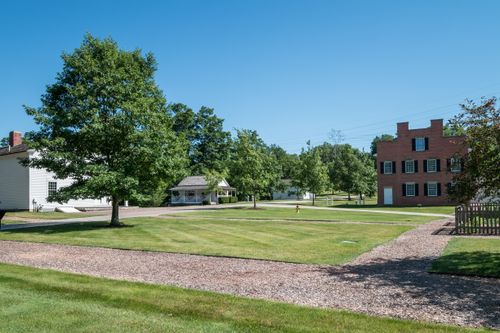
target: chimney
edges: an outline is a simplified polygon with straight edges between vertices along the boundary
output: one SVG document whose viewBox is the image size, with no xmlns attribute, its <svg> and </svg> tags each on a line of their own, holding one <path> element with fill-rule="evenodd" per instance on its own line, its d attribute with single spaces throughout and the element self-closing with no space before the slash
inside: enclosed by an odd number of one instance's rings
<svg viewBox="0 0 500 333">
<path fill-rule="evenodd" d="M 434 119 L 432 120 L 431 121 L 431 129 L 434 131 L 441 133 L 443 132 L 443 119 Z"/>
<path fill-rule="evenodd" d="M 399 122 L 401 123 L 397 123 L 397 137 L 402 136 L 408 132 L 409 130 L 409 123 L 407 122 Z"/>
<path fill-rule="evenodd" d="M 9 134 L 9 145 L 13 147 L 22 144 L 22 134 L 19 132 L 15 131 L 11 131 Z"/>
</svg>

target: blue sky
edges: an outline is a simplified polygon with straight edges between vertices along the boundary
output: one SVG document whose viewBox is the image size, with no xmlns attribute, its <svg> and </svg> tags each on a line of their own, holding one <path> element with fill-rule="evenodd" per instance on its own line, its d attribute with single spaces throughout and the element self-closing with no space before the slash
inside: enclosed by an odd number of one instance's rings
<svg viewBox="0 0 500 333">
<path fill-rule="evenodd" d="M 224 118 L 227 129 L 248 128 L 257 130 L 267 143 L 276 143 L 291 152 L 298 152 L 309 138 L 314 145 L 325 141 L 332 129 L 341 130 L 347 143 L 367 149 L 372 138 L 379 133 L 394 133 L 397 121 L 410 120 L 410 127 L 426 127 L 430 118 L 448 118 L 459 111 L 458 104 L 466 98 L 500 95 L 500 1 L 320 1 L 276 0 L 188 1 L 14 1 L 3 3 L 0 13 L 0 30 L 2 45 L 0 56 L 0 115 L 0 135 L 5 135 L 12 129 L 24 131 L 34 129 L 35 125 L 24 112 L 22 105 L 40 106 L 40 96 L 62 66 L 60 54 L 78 47 L 87 31 L 100 38 L 111 36 L 125 49 L 140 48 L 154 53 L 159 64 L 157 82 L 170 102 L 183 102 L 197 110 L 202 104 L 215 108 L 217 114 Z"/>
</svg>

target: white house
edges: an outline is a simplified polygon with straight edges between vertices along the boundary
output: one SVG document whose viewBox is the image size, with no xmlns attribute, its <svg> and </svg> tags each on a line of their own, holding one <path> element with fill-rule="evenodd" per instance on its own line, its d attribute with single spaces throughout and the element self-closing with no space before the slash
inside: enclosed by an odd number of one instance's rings
<svg viewBox="0 0 500 333">
<path fill-rule="evenodd" d="M 170 189 L 172 196 L 171 203 L 174 205 L 179 205 L 202 204 L 204 201 L 210 204 L 216 204 L 219 202 L 219 198 L 235 198 L 236 189 L 230 186 L 226 180 L 222 180 L 218 185 L 217 191 L 211 191 L 207 182 L 204 176 L 190 176 L 183 179 L 177 186 Z"/>
<path fill-rule="evenodd" d="M 283 179 L 282 181 L 284 185 L 284 189 L 281 191 L 277 191 L 273 192 L 272 196 L 273 200 L 308 200 L 312 199 L 312 194 L 308 192 L 301 192 L 297 187 L 293 186 L 291 180 L 289 179 Z"/>
<path fill-rule="evenodd" d="M 0 148 L 0 210 L 33 210 L 40 209 L 46 211 L 52 211 L 59 207 L 73 207 L 77 208 L 106 207 L 110 205 L 107 199 L 87 199 L 71 200 L 67 203 L 47 202 L 48 195 L 59 188 L 70 185 L 73 181 L 70 179 L 56 179 L 53 174 L 44 169 L 28 168 L 18 163 L 20 159 L 28 157 L 33 157 L 36 153 L 33 149 L 28 149 L 27 145 L 22 143 L 22 137 L 20 132 L 10 132 L 9 137 L 9 146 Z"/>
</svg>

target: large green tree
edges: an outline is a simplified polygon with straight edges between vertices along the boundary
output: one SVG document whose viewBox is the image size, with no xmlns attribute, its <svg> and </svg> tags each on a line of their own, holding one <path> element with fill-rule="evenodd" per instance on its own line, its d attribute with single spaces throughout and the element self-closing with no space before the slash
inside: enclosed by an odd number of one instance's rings
<svg viewBox="0 0 500 333">
<path fill-rule="evenodd" d="M 450 195 L 460 202 L 466 202 L 472 199 L 479 194 L 487 196 L 496 196 L 500 195 L 500 111 L 496 105 L 497 99 L 495 97 L 487 99 L 484 99 L 478 104 L 470 100 L 461 105 L 462 111 L 460 114 L 450 121 L 450 127 L 457 128 L 465 130 L 466 138 L 465 143 L 468 148 L 468 154 L 462 156 L 464 163 L 464 170 L 455 176 L 455 185 L 450 190 Z"/>
<path fill-rule="evenodd" d="M 174 129 L 178 135 L 183 136 L 189 143 L 190 173 L 194 175 L 199 175 L 213 172 L 222 174 L 226 173 L 230 154 L 231 142 L 231 136 L 229 132 L 224 130 L 223 126 L 224 120 L 216 115 L 213 109 L 204 106 L 196 113 L 190 108 L 183 104 L 178 103 L 169 105 L 169 109 L 174 115 Z"/>
<path fill-rule="evenodd" d="M 307 142 L 307 149 L 302 151 L 299 157 L 299 162 L 293 184 L 303 191 L 307 191 L 313 193 L 313 199 L 312 204 L 315 205 L 315 198 L 318 193 L 320 193 L 326 189 L 328 185 L 328 167 L 322 162 L 320 154 L 317 149 L 312 149 L 310 142 Z"/>
<path fill-rule="evenodd" d="M 370 147 L 370 151 L 372 155 L 375 155 L 377 152 L 377 143 L 385 141 L 391 141 L 395 139 L 396 138 L 392 135 L 388 134 L 383 134 L 379 136 L 376 136 L 372 141 Z"/>
<path fill-rule="evenodd" d="M 230 166 L 230 176 L 231 184 L 235 186 L 239 192 L 253 197 L 253 207 L 256 208 L 256 200 L 259 195 L 267 193 L 270 185 L 280 179 L 280 173 L 277 164 L 276 158 L 270 153 L 268 148 L 263 141 L 258 135 L 256 131 L 246 130 L 237 130 L 237 136 L 233 144 L 233 149 Z"/>
<path fill-rule="evenodd" d="M 37 168 L 46 168 L 61 179 L 71 178 L 75 181 L 70 186 L 61 188 L 48 199 L 64 203 L 68 199 L 109 197 L 112 203 L 111 226 L 119 225 L 119 201 L 147 195 L 169 180 L 177 177 L 177 173 L 183 170 L 185 161 L 185 148 L 172 129 L 172 119 L 166 110 L 166 102 L 162 92 L 155 83 L 154 76 L 157 65 L 152 53 L 143 55 L 141 50 L 124 51 L 110 38 L 102 40 L 86 35 L 82 44 L 72 53 L 62 55 L 63 69 L 57 75 L 55 83 L 47 87 L 47 91 L 42 97 L 42 106 L 38 108 L 26 107 L 27 113 L 32 116 L 40 128 L 30 136 L 29 146 L 40 153 L 34 158 L 22 162 L 26 165 Z"/>
</svg>

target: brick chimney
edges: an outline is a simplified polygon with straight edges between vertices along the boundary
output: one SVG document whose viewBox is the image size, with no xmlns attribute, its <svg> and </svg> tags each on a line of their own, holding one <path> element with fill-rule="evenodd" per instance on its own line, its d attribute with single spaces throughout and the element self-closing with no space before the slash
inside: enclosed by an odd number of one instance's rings
<svg viewBox="0 0 500 333">
<path fill-rule="evenodd" d="M 23 140 L 22 139 L 22 134 L 19 132 L 15 131 L 11 131 L 9 134 L 9 145 L 13 147 L 22 144 Z"/>
<path fill-rule="evenodd" d="M 398 137 L 403 136 L 409 131 L 409 123 L 407 122 L 399 122 L 401 123 L 397 123 L 397 135 Z"/>
<path fill-rule="evenodd" d="M 432 120 L 431 121 L 431 128 L 432 130 L 437 132 L 438 133 L 442 133 L 443 131 L 443 119 L 434 119 Z"/>
</svg>

